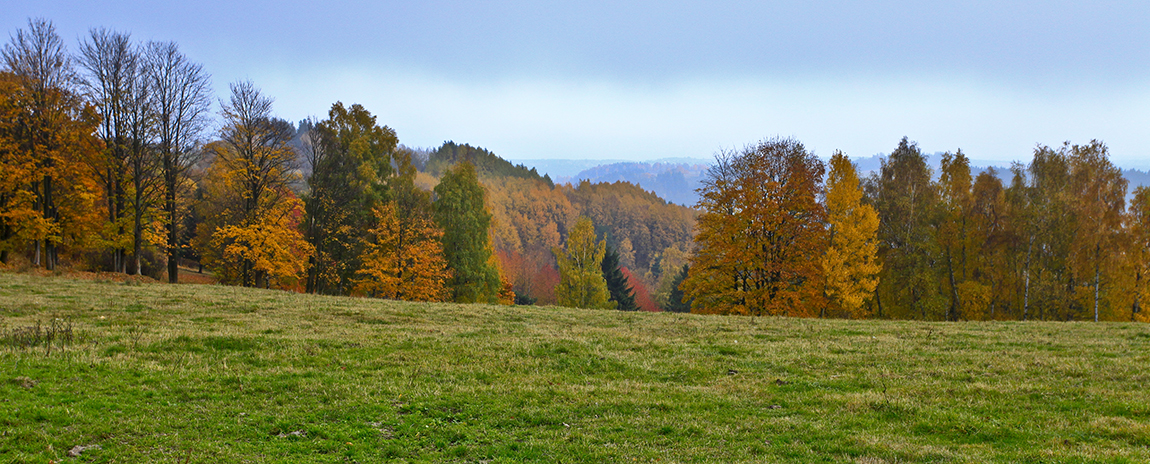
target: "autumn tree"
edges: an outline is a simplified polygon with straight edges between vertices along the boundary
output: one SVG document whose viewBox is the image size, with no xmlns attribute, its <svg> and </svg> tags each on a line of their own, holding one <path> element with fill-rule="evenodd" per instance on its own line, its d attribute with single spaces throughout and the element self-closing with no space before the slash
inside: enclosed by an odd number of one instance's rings
<svg viewBox="0 0 1150 464">
<path fill-rule="evenodd" d="M 1140 186 L 1135 191 L 1129 209 L 1129 226 L 1131 242 L 1129 254 L 1133 277 L 1132 288 L 1131 321 L 1146 318 L 1144 308 L 1146 304 L 1150 303 L 1150 251 L 1150 187 Z"/>
<path fill-rule="evenodd" d="M 830 244 L 822 258 L 822 266 L 826 281 L 827 307 L 840 311 L 851 319 L 865 316 L 863 302 L 872 295 L 878 282 L 877 275 L 881 267 L 877 260 L 877 240 L 876 235 L 879 224 L 877 213 L 871 205 L 862 203 L 863 194 L 855 167 L 844 153 L 836 151 L 830 161 L 830 171 L 827 178 L 825 203 L 829 228 Z"/>
<path fill-rule="evenodd" d="M 944 286 L 947 290 L 950 302 L 945 316 L 945 320 L 956 320 L 961 317 L 980 320 L 988 295 L 987 289 L 977 282 L 969 281 L 969 266 L 978 251 L 972 237 L 972 178 L 968 158 L 959 150 L 954 154 L 947 152 L 942 156 L 937 190 L 939 194 L 939 210 L 937 218 L 936 236 L 945 270 Z"/>
<path fill-rule="evenodd" d="M 309 131 L 305 159 L 312 174 L 307 179 L 308 191 L 304 198 L 307 212 L 305 231 L 307 239 L 316 251 L 311 258 L 306 289 L 311 292 L 342 294 L 350 290 L 362 263 L 362 256 L 366 249 L 369 229 L 380 224 L 380 220 L 389 221 L 388 212 L 379 209 L 390 200 L 389 182 L 394 174 L 394 154 L 398 141 L 395 131 L 388 127 L 378 125 L 375 116 L 358 104 L 347 107 L 338 102 L 331 107 L 327 119 L 319 122 Z"/>
<path fill-rule="evenodd" d="M 36 160 L 31 153 L 20 149 L 19 130 L 17 122 L 23 109 L 19 82 L 11 72 L 0 72 L 0 263 L 7 264 L 13 251 L 19 252 L 24 243 L 32 239 L 31 233 L 35 230 L 31 225 L 35 223 L 40 213 L 34 206 L 34 193 L 31 189 L 36 168 Z"/>
<path fill-rule="evenodd" d="M 1073 275 L 1070 254 L 1078 219 L 1070 195 L 1071 167 L 1069 144 L 1056 149 L 1039 145 L 1034 151 L 1032 161 L 1023 169 L 1018 165 L 1007 196 L 1015 228 L 1026 248 L 1019 246 L 1018 252 L 1026 251 L 1022 261 L 1022 319 L 1068 319 L 1081 312 L 1080 305 L 1074 297 Z"/>
<path fill-rule="evenodd" d="M 131 42 L 129 35 L 101 29 L 92 29 L 88 39 L 80 44 L 79 62 L 86 72 L 81 80 L 89 98 L 102 118 L 97 134 L 103 140 L 104 156 L 97 158 L 93 167 L 101 181 L 108 218 L 108 239 L 113 248 L 113 271 L 126 273 L 126 234 L 127 185 L 130 181 L 129 164 L 129 148 L 132 143 L 129 125 L 129 114 L 133 111 L 135 88 L 142 80 L 138 78 L 140 69 L 139 54 Z"/>
<path fill-rule="evenodd" d="M 883 265 L 875 295 L 875 315 L 879 317 L 933 319 L 945 318 L 945 297 L 940 295 L 938 282 L 939 248 L 934 235 L 938 196 L 926 159 L 917 145 L 904 137 L 897 148 L 882 163 L 880 172 L 868 179 L 867 193 L 879 216 L 878 241 L 878 256 Z"/>
<path fill-rule="evenodd" d="M 636 295 L 628 281 L 619 262 L 619 255 L 613 248 L 607 247 L 606 252 L 601 263 L 601 271 L 607 285 L 610 295 L 610 301 L 614 302 L 617 309 L 625 311 L 634 311 L 638 310 L 636 303 Z"/>
<path fill-rule="evenodd" d="M 167 259 L 168 282 L 178 282 L 178 265 L 181 254 L 181 221 L 178 197 L 182 182 L 200 154 L 197 149 L 202 134 L 209 124 L 210 98 L 210 77 L 199 64 L 190 61 L 178 48 L 174 42 L 149 42 L 145 54 L 146 79 L 151 100 L 158 165 L 162 178 L 162 208 L 166 227 L 165 248 Z M 257 145 L 271 146 L 277 143 L 275 135 L 265 140 L 256 139 L 277 132 L 269 129 L 255 129 L 253 125 L 270 125 L 257 120 L 268 116 L 248 112 L 261 110 L 258 93 L 250 83 L 232 85 L 231 105 L 224 105 L 224 140 L 233 149 L 223 157 L 231 160 L 246 159 L 254 164 L 242 168 L 252 183 L 245 189 L 246 213 L 257 210 L 255 204 L 263 194 L 253 192 L 260 189 L 268 189 L 274 186 L 251 180 L 255 178 L 267 179 L 286 175 L 276 170 L 259 172 L 259 170 L 281 164 L 272 160 L 278 157 L 258 155 Z M 248 220 L 256 221 L 256 216 L 249 215 Z M 270 110 L 270 99 L 266 107 Z"/>
<path fill-rule="evenodd" d="M 553 252 L 558 262 L 560 281 L 555 291 L 559 305 L 568 307 L 612 309 L 616 307 L 616 303 L 612 301 L 607 282 L 603 277 L 602 264 L 606 251 L 606 242 L 600 239 L 597 244 L 593 225 L 590 218 L 580 217 L 569 233 L 565 249 L 556 247 Z"/>
<path fill-rule="evenodd" d="M 1021 266 L 1020 254 L 1014 251 L 1021 246 L 1019 236 L 1011 227 L 1010 209 L 1007 204 L 1005 188 L 995 168 L 988 168 L 976 177 L 972 190 L 971 213 L 971 238 L 978 252 L 971 266 L 970 280 L 986 290 L 985 318 L 993 320 L 1002 317 L 1018 317 L 1012 312 L 1016 305 L 1018 282 L 1018 271 Z"/>
<path fill-rule="evenodd" d="M 824 165 L 797 140 L 776 138 L 760 142 L 737 153 L 720 152 L 703 182 L 699 207 L 704 211 L 698 220 L 698 233 L 695 238 L 695 253 L 690 264 L 690 274 L 682 286 L 685 296 L 693 299 L 692 312 L 729 314 L 815 316 L 821 306 L 823 279 L 820 258 L 826 248 L 825 209 L 817 199 L 823 192 Z"/>
<path fill-rule="evenodd" d="M 222 113 L 225 123 L 220 132 L 220 141 L 209 145 L 208 151 L 215 158 L 208 177 L 202 217 L 209 218 L 200 234 L 207 234 L 210 240 L 198 242 L 208 246 L 200 252 L 211 267 L 228 271 L 234 282 L 247 286 L 265 287 L 274 283 L 281 286 L 293 286 L 304 270 L 311 247 L 297 230 L 303 216 L 303 204 L 290 190 L 289 185 L 295 178 L 295 153 L 288 144 L 294 134 L 291 124 L 271 116 L 272 100 L 264 95 L 249 81 L 232 84 L 230 102 L 223 105 Z"/>
<path fill-rule="evenodd" d="M 394 152 L 396 175 L 389 180 L 391 187 L 390 200 L 375 208 L 375 218 L 356 283 L 358 291 L 378 297 L 422 301 L 443 301 L 451 296 L 447 284 L 452 274 L 444 256 L 442 243 L 443 231 L 437 228 L 432 217 L 430 193 L 415 186 L 414 181 L 417 173 L 412 162 L 412 150 L 401 149 Z"/>
<path fill-rule="evenodd" d="M 1072 145 L 1071 184 L 1070 198 L 1074 199 L 1073 206 L 1077 220 L 1072 249 L 1074 266 L 1082 282 L 1091 289 L 1093 321 L 1099 321 L 1100 304 L 1104 283 L 1104 270 L 1116 264 L 1117 253 L 1122 235 L 1127 183 L 1120 170 L 1111 163 L 1106 145 L 1093 139 L 1088 145 Z"/>
<path fill-rule="evenodd" d="M 681 269 L 689 261 L 689 253 L 684 250 L 684 245 L 674 244 L 665 249 L 660 253 L 655 264 L 647 275 L 649 281 L 656 281 L 653 296 L 659 306 L 665 308 L 672 304 L 671 295 L 674 287 L 678 285 L 676 281 Z"/>
<path fill-rule="evenodd" d="M 449 295 L 446 284 L 451 275 L 444 257 L 440 240 L 443 234 L 429 219 L 402 221 L 394 203 L 387 203 L 375 209 L 376 226 L 370 230 L 371 238 L 363 258 L 363 266 L 357 271 L 356 289 L 371 296 L 412 301 L 444 301 Z"/>
<path fill-rule="evenodd" d="M 625 280 L 631 287 L 634 298 L 634 304 L 638 311 L 657 312 L 662 308 L 657 304 L 644 283 L 640 278 L 632 273 L 629 268 L 621 267 L 621 273 Z"/>
<path fill-rule="evenodd" d="M 434 191 L 437 198 L 433 204 L 434 221 L 444 232 L 443 240 L 444 254 L 453 274 L 448 283 L 454 300 L 461 303 L 484 302 L 496 303 L 502 287 L 498 271 L 494 263 L 489 231 L 491 224 L 491 215 L 485 206 L 485 191 L 479 182 L 475 168 L 470 162 L 463 161 L 447 169 Z"/>
<path fill-rule="evenodd" d="M 101 156 L 99 142 L 92 134 L 96 132 L 98 117 L 94 109 L 87 105 L 76 90 L 77 77 L 72 67 L 72 61 L 53 25 L 45 19 L 29 20 L 28 30 L 19 29 L 2 51 L 4 70 L 11 80 L 13 93 L 6 96 L 9 104 L 15 104 L 13 118 L 4 122 L 10 143 L 5 168 L 8 186 L 0 199 L 10 240 L 15 236 L 34 242 L 33 264 L 51 270 L 59 263 L 59 246 L 72 244 L 81 249 L 91 239 L 99 217 L 93 201 L 98 190 L 90 168 L 94 158 Z"/>
</svg>

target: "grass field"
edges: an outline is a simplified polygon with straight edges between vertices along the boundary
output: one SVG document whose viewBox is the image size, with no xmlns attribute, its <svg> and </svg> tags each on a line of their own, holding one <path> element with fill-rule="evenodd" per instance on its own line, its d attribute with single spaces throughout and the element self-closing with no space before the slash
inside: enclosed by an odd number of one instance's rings
<svg viewBox="0 0 1150 464">
<path fill-rule="evenodd" d="M 0 462 L 625 462 L 1150 462 L 1150 325 L 1103 323 L 939 323 L 724 317 L 551 308 L 409 303 L 315 296 L 218 286 L 122 283 L 0 273 Z M 58 318 L 57 327 L 72 326 L 72 342 L 20 347 L 27 326 L 49 327 Z M 99 445 L 71 458 L 66 454 L 76 446 Z"/>
</svg>

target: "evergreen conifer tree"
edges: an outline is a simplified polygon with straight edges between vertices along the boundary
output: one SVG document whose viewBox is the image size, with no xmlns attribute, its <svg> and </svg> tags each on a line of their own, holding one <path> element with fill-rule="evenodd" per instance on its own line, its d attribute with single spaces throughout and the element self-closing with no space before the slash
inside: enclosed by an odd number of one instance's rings
<svg viewBox="0 0 1150 464">
<path fill-rule="evenodd" d="M 440 182 L 434 189 L 437 199 L 433 205 L 435 221 L 443 231 L 443 251 L 449 267 L 455 272 L 448 284 L 452 289 L 455 301 L 463 303 L 478 302 L 496 303 L 501 289 L 499 274 L 493 263 L 489 231 L 492 216 L 485 206 L 485 191 L 479 182 L 474 164 L 467 161 L 462 161 L 446 171 Z"/>
<path fill-rule="evenodd" d="M 684 299 L 685 296 L 679 285 L 687 278 L 689 271 L 689 265 L 684 264 L 681 271 L 678 273 L 673 282 L 668 305 L 666 310 L 670 312 L 681 312 L 683 313 L 690 312 L 692 299 Z"/>
<path fill-rule="evenodd" d="M 605 255 L 601 265 L 602 272 L 610 294 L 610 301 L 616 302 L 616 309 L 627 311 L 637 311 L 634 292 L 623 273 L 619 261 L 619 254 L 613 247 L 607 247 Z"/>
</svg>

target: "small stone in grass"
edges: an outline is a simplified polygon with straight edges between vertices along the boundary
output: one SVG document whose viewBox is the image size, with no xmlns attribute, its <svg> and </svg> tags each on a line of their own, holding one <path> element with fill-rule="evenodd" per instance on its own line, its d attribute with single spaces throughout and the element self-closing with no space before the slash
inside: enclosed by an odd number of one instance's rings
<svg viewBox="0 0 1150 464">
<path fill-rule="evenodd" d="M 67 456 L 72 457 L 76 457 L 80 456 L 83 452 L 91 450 L 100 450 L 102 449 L 101 445 L 96 444 L 84 446 L 82 445 L 77 445 L 67 452 Z"/>
</svg>

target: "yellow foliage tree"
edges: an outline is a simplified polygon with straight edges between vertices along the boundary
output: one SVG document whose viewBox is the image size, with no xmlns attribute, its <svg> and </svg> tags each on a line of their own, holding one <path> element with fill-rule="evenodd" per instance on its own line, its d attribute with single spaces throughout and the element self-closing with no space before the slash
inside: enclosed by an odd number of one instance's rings
<svg viewBox="0 0 1150 464">
<path fill-rule="evenodd" d="M 565 251 L 557 247 L 553 251 L 557 259 L 561 279 L 555 291 L 559 306 L 611 309 L 616 305 L 611 301 L 606 281 L 602 273 L 601 264 L 606 252 L 606 242 L 601 240 L 596 243 L 592 219 L 585 217 L 580 217 L 569 234 Z"/>
<path fill-rule="evenodd" d="M 283 288 L 295 288 L 306 269 L 307 259 L 311 252 L 311 245 L 306 242 L 297 230 L 303 213 L 303 202 L 296 197 L 292 196 L 283 201 L 276 203 L 252 222 L 226 225 L 216 230 L 212 237 L 213 248 L 220 250 L 219 259 L 216 263 L 226 268 L 225 274 L 241 279 L 245 271 L 255 276 L 254 285 L 258 287 L 276 286 Z"/>
<path fill-rule="evenodd" d="M 836 151 L 830 161 L 830 171 L 827 181 L 826 205 L 830 230 L 830 245 L 822 259 L 822 265 L 826 280 L 825 292 L 828 300 L 827 309 L 840 311 L 844 315 L 851 318 L 866 317 L 863 302 L 873 294 L 878 282 L 877 275 L 881 268 L 877 258 L 877 233 L 879 222 L 877 211 L 871 206 L 861 202 L 863 194 L 854 165 L 844 153 Z"/>
<path fill-rule="evenodd" d="M 30 241 L 34 244 L 33 264 L 53 270 L 58 262 L 58 251 L 62 246 L 78 252 L 91 244 L 101 219 L 95 204 L 98 190 L 91 166 L 101 164 L 102 145 L 94 135 L 100 121 L 95 111 L 74 88 L 75 78 L 70 59 L 53 25 L 44 19 L 29 20 L 28 29 L 18 29 L 0 52 L 5 71 L 0 78 L 0 113 L 0 164 L 0 237 L 0 250 L 20 250 Z M 0 260 L 8 258 L 4 252 L 0 251 Z"/>
<path fill-rule="evenodd" d="M 1135 190 L 1133 199 L 1130 205 L 1128 217 L 1131 244 L 1128 256 L 1132 273 L 1131 312 L 1130 321 L 1150 321 L 1148 314 L 1144 311 L 1144 307 L 1150 300 L 1150 188 L 1141 185 Z"/>
<path fill-rule="evenodd" d="M 305 268 L 307 258 L 313 250 L 299 231 L 303 212 L 302 201 L 290 190 L 290 184 L 299 179 L 294 169 L 295 151 L 288 145 L 294 132 L 290 123 L 270 117 L 271 99 L 263 96 L 249 81 L 232 85 L 231 105 L 225 105 L 222 113 L 227 124 L 221 129 L 221 140 L 208 145 L 204 150 L 214 159 L 203 182 L 204 195 L 199 214 L 205 220 L 197 228 L 197 245 L 205 265 L 215 270 L 224 282 L 261 287 L 273 285 L 294 287 Z"/>
<path fill-rule="evenodd" d="M 443 234 L 430 219 L 416 215 L 407 221 L 400 221 L 394 204 L 388 203 L 374 209 L 376 225 L 370 231 L 371 241 L 368 245 L 356 283 L 356 290 L 376 297 L 414 301 L 446 301 L 450 296 L 446 283 L 451 274 L 444 257 L 441 239 Z"/>
</svg>

